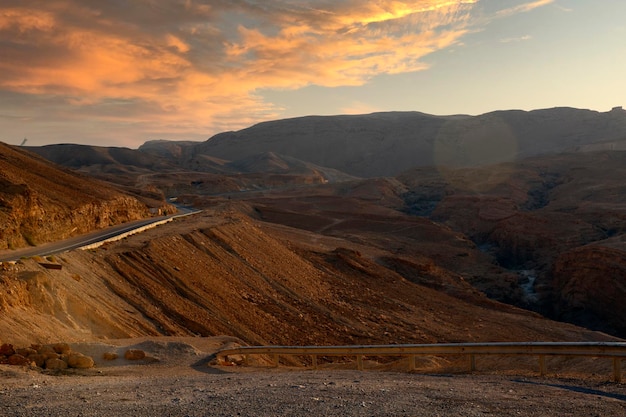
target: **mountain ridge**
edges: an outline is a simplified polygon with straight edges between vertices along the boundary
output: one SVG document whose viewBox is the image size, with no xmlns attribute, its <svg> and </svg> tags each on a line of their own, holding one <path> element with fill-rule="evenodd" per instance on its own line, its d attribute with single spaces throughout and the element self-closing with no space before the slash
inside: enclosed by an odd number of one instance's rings
<svg viewBox="0 0 626 417">
<path fill-rule="evenodd" d="M 528 111 L 520 110 L 500 110 L 476 116 L 463 115 L 439 116 L 416 112 L 382 112 L 363 115 L 310 116 L 263 122 L 238 131 L 223 132 L 190 147 L 188 153 L 190 158 L 197 158 L 203 155 L 229 160 L 237 159 L 264 152 L 273 152 L 334 169 L 359 177 L 393 176 L 417 166 L 444 165 L 453 167 L 482 165 L 519 160 L 526 157 L 577 149 L 581 150 L 594 144 L 626 140 L 626 111 L 618 107 L 606 112 L 602 112 L 566 107 Z"/>
</svg>

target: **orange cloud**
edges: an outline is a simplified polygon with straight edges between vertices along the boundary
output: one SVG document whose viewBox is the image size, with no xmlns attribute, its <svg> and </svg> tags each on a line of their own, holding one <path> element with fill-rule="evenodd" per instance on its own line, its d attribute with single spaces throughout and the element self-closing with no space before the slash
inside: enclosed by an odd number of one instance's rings
<svg viewBox="0 0 626 417">
<path fill-rule="evenodd" d="M 217 2 L 214 6 L 193 0 L 165 0 L 157 2 L 103 2 L 95 0 L 21 0 L 18 7 L 0 6 L 0 41 L 5 45 L 0 65 L 0 90 L 37 97 L 56 97 L 64 103 L 58 117 L 83 116 L 136 126 L 143 125 L 164 133 L 210 132 L 225 128 L 238 128 L 269 117 L 278 117 L 281 109 L 263 101 L 255 92 L 269 88 L 294 89 L 313 84 L 327 87 L 361 85 L 377 75 L 419 71 L 428 67 L 420 60 L 428 54 L 455 44 L 470 30 L 472 10 L 478 0 L 381 0 L 374 2 L 362 0 L 330 1 L 276 1 L 256 4 L 252 2 Z M 552 2 L 541 0 L 508 9 L 507 13 L 522 11 Z"/>
<path fill-rule="evenodd" d="M 27 32 L 35 30 L 40 31 L 49 31 L 54 27 L 55 21 L 54 17 L 51 13 L 43 11 L 18 8 L 6 8 L 4 9 L 0 9 L 0 31 L 11 30 L 21 33 Z"/>
</svg>

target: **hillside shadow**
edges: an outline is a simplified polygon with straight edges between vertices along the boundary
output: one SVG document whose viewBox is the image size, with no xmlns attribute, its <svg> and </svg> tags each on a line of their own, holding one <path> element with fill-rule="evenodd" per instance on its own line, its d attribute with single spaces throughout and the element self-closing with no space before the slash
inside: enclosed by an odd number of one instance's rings
<svg viewBox="0 0 626 417">
<path fill-rule="evenodd" d="M 561 384 L 554 384 L 523 380 L 514 380 L 514 382 L 532 385 L 549 387 L 561 389 L 583 394 L 593 395 L 601 397 L 609 398 L 621 401 L 626 402 L 626 394 L 621 394 L 602 391 L 595 389 L 569 385 Z"/>
</svg>

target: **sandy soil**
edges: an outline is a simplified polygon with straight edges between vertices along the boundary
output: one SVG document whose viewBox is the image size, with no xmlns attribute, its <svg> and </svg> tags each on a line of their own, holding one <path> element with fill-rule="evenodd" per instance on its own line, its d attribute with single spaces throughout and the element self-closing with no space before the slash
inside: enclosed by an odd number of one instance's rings
<svg viewBox="0 0 626 417">
<path fill-rule="evenodd" d="M 364 371 L 330 368 L 315 371 L 302 369 L 222 367 L 207 365 L 218 348 L 232 342 L 232 338 L 146 338 L 73 345 L 74 350 L 93 355 L 97 362 L 96 368 L 83 371 L 69 371 L 57 374 L 16 367 L 0 366 L 0 416 L 110 416 L 131 415 L 136 417 L 151 416 L 444 416 L 452 415 L 473 416 L 619 416 L 626 415 L 626 389 L 624 385 L 606 382 L 599 379 L 541 378 L 522 373 L 517 375 L 475 374 L 425 374 L 398 372 Z M 123 351 L 129 348 L 143 349 L 148 355 L 146 359 L 134 362 L 123 359 Z M 122 353 L 121 359 L 106 362 L 101 357 L 104 352 Z"/>
</svg>

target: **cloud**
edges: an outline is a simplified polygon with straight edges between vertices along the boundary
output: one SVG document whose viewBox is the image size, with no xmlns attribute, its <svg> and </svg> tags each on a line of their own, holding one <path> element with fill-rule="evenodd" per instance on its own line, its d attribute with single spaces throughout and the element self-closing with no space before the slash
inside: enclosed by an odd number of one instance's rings
<svg viewBox="0 0 626 417">
<path fill-rule="evenodd" d="M 36 120 L 67 124 L 69 129 L 80 117 L 82 129 L 91 121 L 93 126 L 115 125 L 142 142 L 152 135 L 179 137 L 186 135 L 205 135 L 225 129 L 240 128 L 260 120 L 279 117 L 281 109 L 263 100 L 256 92 L 262 89 L 295 89 L 310 85 L 331 87 L 362 85 L 378 75 L 419 71 L 428 68 L 420 59 L 433 52 L 457 44 L 472 27 L 471 12 L 479 0 L 380 0 L 375 2 L 362 0 L 279 0 L 268 2 L 249 0 L 137 0 L 130 2 L 87 0 L 5 0 L 0 8 L 0 95 L 24 95 L 39 110 L 22 110 Z M 552 2 L 540 0 L 497 12 L 507 14 L 523 12 Z M 0 104 L 0 113 L 6 113 L 10 106 Z"/>
<path fill-rule="evenodd" d="M 505 9 L 498 11 L 496 15 L 498 17 L 504 17 L 520 13 L 523 13 L 531 11 L 537 8 L 545 6 L 554 3 L 555 0 L 538 0 L 524 3 Z"/>
<path fill-rule="evenodd" d="M 520 42 L 529 40 L 533 39 L 531 35 L 523 35 L 523 36 L 512 38 L 505 38 L 500 40 L 500 43 L 507 43 Z"/>
</svg>

